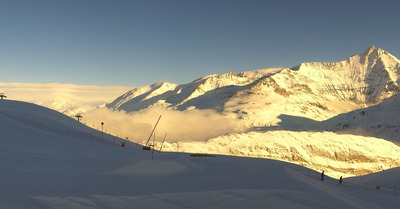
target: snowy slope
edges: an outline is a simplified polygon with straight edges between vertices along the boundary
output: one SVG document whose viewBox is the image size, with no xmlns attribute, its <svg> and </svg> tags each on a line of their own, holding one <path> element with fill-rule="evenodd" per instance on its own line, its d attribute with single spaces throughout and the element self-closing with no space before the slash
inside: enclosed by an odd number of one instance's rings
<svg viewBox="0 0 400 209">
<path fill-rule="evenodd" d="M 160 128 L 169 134 L 164 150 L 174 151 L 178 149 L 191 152 L 214 153 L 277 159 L 292 162 L 315 169 L 326 169 L 331 176 L 345 175 L 344 176 L 365 174 L 398 166 L 399 149 L 395 144 L 386 142 L 382 138 L 398 142 L 398 123 L 396 118 L 398 102 L 393 102 L 399 93 L 400 61 L 388 52 L 372 46 L 362 52 L 343 61 L 331 63 L 303 63 L 295 67 L 285 69 L 281 68 L 252 71 L 237 74 L 233 73 L 205 76 L 187 84 L 178 85 L 163 83 L 135 89 L 129 92 L 106 106 L 112 110 L 127 111 L 131 117 L 147 116 L 167 112 L 153 107 L 159 107 L 184 113 L 188 117 L 180 119 L 191 125 L 174 121 L 166 114 Z M 210 123 L 213 127 L 198 125 L 189 121 L 196 117 L 195 110 L 212 110 L 217 112 L 210 115 L 210 121 L 201 117 L 197 124 Z M 216 115 L 230 120 L 233 125 L 227 126 L 228 122 L 214 123 L 211 116 Z M 181 134 L 180 129 L 189 130 L 195 137 Z M 218 133 L 218 135 L 194 134 L 199 132 L 210 133 Z M 135 141 L 142 141 L 145 137 L 136 131 L 143 139 Z M 222 131 L 215 131 L 219 126 Z"/>
<path fill-rule="evenodd" d="M 251 126 L 275 125 L 280 122 L 277 117 L 282 114 L 304 117 L 321 121 L 343 113 L 377 104 L 391 96 L 399 93 L 399 79 L 400 61 L 389 53 L 381 49 L 372 46 L 361 53 L 343 61 L 332 63 L 303 63 L 296 67 L 289 69 L 270 69 L 246 72 L 238 74 L 232 73 L 206 76 L 187 84 L 180 85 L 164 83 L 133 89 L 111 103 L 107 104 L 108 108 L 115 110 L 123 110 L 128 112 L 141 110 L 154 106 L 160 106 L 168 108 L 181 110 L 200 109 L 211 109 L 216 110 L 229 117 L 244 119 Z"/>
<path fill-rule="evenodd" d="M 396 95 L 376 105 L 366 108 L 360 109 L 347 113 L 341 114 L 328 120 L 322 122 L 320 126 L 325 128 L 339 132 L 351 133 L 361 135 L 365 135 L 378 137 L 386 139 L 394 142 L 399 144 L 400 140 L 400 119 L 399 121 L 400 113 L 400 95 Z"/>
<path fill-rule="evenodd" d="M 400 147 L 390 142 L 379 138 L 367 137 L 345 134 L 338 134 L 331 132 L 308 132 L 286 131 L 268 131 L 266 132 L 251 132 L 225 135 L 200 142 L 192 142 L 164 143 L 162 149 L 168 151 L 176 151 L 179 145 L 179 150 L 187 152 L 193 152 L 215 154 L 219 154 L 275 159 L 295 163 L 316 170 L 325 170 L 325 174 L 337 178 L 343 176 L 347 177 L 357 175 L 362 175 L 400 166 Z M 160 144 L 155 147 L 162 147 Z"/>
<path fill-rule="evenodd" d="M 203 109 L 215 109 L 219 110 L 222 108 L 223 102 L 233 94 L 256 80 L 266 75 L 269 75 L 282 69 L 263 70 L 265 71 L 260 70 L 252 73 L 245 73 L 241 76 L 237 75 L 234 73 L 228 73 L 220 75 L 211 75 L 200 78 L 190 83 L 180 85 L 163 82 L 144 87 L 136 88 L 126 93 L 107 105 L 108 108 L 115 110 L 123 110 L 128 112 L 140 110 L 155 105 L 182 110 L 194 108 Z"/>
<path fill-rule="evenodd" d="M 120 144 L 126 140 L 124 140 L 109 134 L 107 130 L 107 124 L 104 125 L 103 135 L 101 129 L 101 121 L 98 122 L 97 130 L 89 127 L 66 115 L 51 109 L 30 103 L 8 100 L 0 100 L 0 115 L 5 118 L 15 121 L 34 129 L 37 129 L 43 132 L 59 135 L 79 138 L 83 140 L 100 141 L 102 137 L 104 143 L 109 143 Z"/>
<path fill-rule="evenodd" d="M 286 129 L 298 131 L 309 131 L 313 132 L 317 131 L 319 132 L 328 130 L 340 134 L 349 134 L 363 136 L 371 136 L 389 140 L 399 145 L 400 139 L 400 95 L 395 95 L 387 99 L 376 105 L 344 113 L 323 121 L 315 121 L 305 118 L 284 115 L 280 116 L 281 122 L 276 127 L 263 128 L 271 130 L 282 129 Z"/>
<path fill-rule="evenodd" d="M 151 152 L 136 149 L 135 146 L 123 148 L 115 145 L 52 133 L 31 126 L 13 118 L 12 114 L 29 118 L 34 121 L 51 120 L 61 129 L 68 125 L 80 127 L 76 121 L 72 122 L 60 114 L 28 103 L 8 102 L 0 101 L 3 112 L 0 116 L 0 176 L 0 200 L 2 208 L 50 208 L 54 209 L 65 208 L 85 209 L 90 208 L 191 208 L 337 208 L 393 208 L 400 204 L 400 198 L 392 194 L 381 193 L 348 183 L 346 179 L 344 184 L 338 185 L 336 179 L 325 178 L 321 183 L 319 173 L 295 165 L 273 160 L 217 156 L 192 157 L 188 154 L 162 153 L 155 152 L 155 159 L 151 161 Z M 389 185 L 399 182 L 392 179 L 385 182 Z M 378 175 L 384 176 L 388 173 L 383 173 Z M 9 115 L 3 115 L 7 110 Z"/>
</svg>

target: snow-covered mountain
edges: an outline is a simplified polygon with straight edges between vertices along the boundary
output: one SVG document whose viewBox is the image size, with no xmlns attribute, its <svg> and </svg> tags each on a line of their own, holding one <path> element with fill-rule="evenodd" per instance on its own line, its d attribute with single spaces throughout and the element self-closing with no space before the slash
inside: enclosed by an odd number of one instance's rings
<svg viewBox="0 0 400 209">
<path fill-rule="evenodd" d="M 112 208 L 141 208 L 145 209 L 166 208 L 184 209 L 189 208 L 263 208 L 361 208 L 396 208 L 400 203 L 400 199 L 394 194 L 399 185 L 399 168 L 393 169 L 372 175 L 349 179 L 345 178 L 341 185 L 334 179 L 327 176 L 321 181 L 320 171 L 313 171 L 300 166 L 276 160 L 233 157 L 229 156 L 196 154 L 155 152 L 153 161 L 151 152 L 137 149 L 135 145 L 128 142 L 126 148 L 110 141 L 102 143 L 98 139 L 94 140 L 70 133 L 79 132 L 99 133 L 58 112 L 29 103 L 0 100 L 0 200 L 2 208 L 56 209 L 65 208 L 83 209 Z"/>
<path fill-rule="evenodd" d="M 164 144 L 163 149 L 173 151 L 178 149 L 191 152 L 215 153 L 244 156 L 271 158 L 292 162 L 315 169 L 325 169 L 332 175 L 357 175 L 379 171 L 400 165 L 396 157 L 382 157 L 383 152 L 392 156 L 399 156 L 400 150 L 395 144 L 378 139 L 383 138 L 396 141 L 395 137 L 388 138 L 382 129 L 387 127 L 395 132 L 400 125 L 392 116 L 398 106 L 394 101 L 399 93 L 400 77 L 400 61 L 388 52 L 372 46 L 362 52 L 343 61 L 331 63 L 304 63 L 292 68 L 276 68 L 244 72 L 236 74 L 232 72 L 220 75 L 211 75 L 203 77 L 186 84 L 159 83 L 148 86 L 133 89 L 105 106 L 112 110 L 121 110 L 132 113 L 148 110 L 157 107 L 189 113 L 195 110 L 215 110 L 217 114 L 235 121 L 241 121 L 236 124 L 242 127 L 241 131 L 227 131 L 223 134 L 196 141 L 188 141 L 174 136 Z M 367 130 L 374 129 L 374 134 L 361 134 L 356 124 L 369 119 Z M 364 108 L 370 109 L 376 116 L 366 119 Z M 382 112 L 373 111 L 375 107 Z M 386 112 L 388 106 L 393 107 Z M 350 119 L 360 122 L 346 121 Z M 172 123 L 166 118 L 166 123 Z M 350 111 L 362 111 L 356 113 Z M 171 128 L 168 132 L 174 132 Z"/>
<path fill-rule="evenodd" d="M 329 129 L 336 132 L 357 134 L 359 135 L 380 137 L 393 142 L 400 144 L 400 95 L 396 95 L 383 101 L 378 105 L 356 110 L 346 113 L 341 114 L 320 123 L 319 125 L 320 129 Z"/>
<path fill-rule="evenodd" d="M 281 69 L 283 68 L 252 71 L 236 74 L 231 72 L 226 74 L 205 76 L 190 83 L 178 85 L 164 82 L 134 89 L 126 93 L 107 105 L 108 108 L 115 110 L 123 110 L 128 112 L 141 110 L 149 107 L 158 106 L 180 110 L 201 109 L 213 109 L 218 111 L 222 114 L 232 118 L 240 118 L 248 121 L 249 126 L 258 126 L 275 125 L 281 121 L 277 117 L 282 114 L 296 116 L 300 116 L 320 121 L 328 119 L 339 114 L 374 105 L 399 92 L 400 61 L 392 55 L 381 49 L 372 46 L 361 53 L 341 62 L 329 63 L 303 63 L 293 68 Z"/>
</svg>

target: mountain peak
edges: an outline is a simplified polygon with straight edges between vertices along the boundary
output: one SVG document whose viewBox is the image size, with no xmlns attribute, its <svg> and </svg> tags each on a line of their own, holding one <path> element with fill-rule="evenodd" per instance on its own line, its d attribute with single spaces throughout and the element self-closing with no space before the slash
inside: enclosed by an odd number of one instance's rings
<svg viewBox="0 0 400 209">
<path fill-rule="evenodd" d="M 371 45 L 371 46 L 363 51 L 360 55 L 361 56 L 369 57 L 368 56 L 377 48 L 373 45 Z"/>
<path fill-rule="evenodd" d="M 376 48 L 374 45 L 371 45 L 368 49 L 372 51 Z"/>
<path fill-rule="evenodd" d="M 389 54 L 388 52 L 382 49 L 378 48 L 377 48 L 373 45 L 370 46 L 370 47 L 365 50 L 361 53 L 359 54 L 360 60 L 360 62 L 365 64 L 374 60 L 379 59 L 385 54 Z"/>
</svg>

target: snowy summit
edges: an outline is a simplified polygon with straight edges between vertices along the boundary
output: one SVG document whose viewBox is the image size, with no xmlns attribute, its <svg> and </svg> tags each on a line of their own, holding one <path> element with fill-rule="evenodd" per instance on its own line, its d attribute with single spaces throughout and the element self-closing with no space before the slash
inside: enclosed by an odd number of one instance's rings
<svg viewBox="0 0 400 209">
<path fill-rule="evenodd" d="M 235 73 L 231 72 L 219 75 L 205 76 L 186 84 L 159 83 L 148 86 L 136 88 L 124 94 L 105 106 L 114 111 L 123 111 L 133 114 L 144 112 L 162 112 L 159 108 L 170 111 L 179 111 L 187 114 L 187 120 L 203 110 L 207 115 L 218 115 L 231 121 L 214 124 L 212 116 L 208 122 L 222 129 L 213 135 L 199 134 L 198 139 L 184 140 L 188 135 L 179 130 L 179 126 L 165 125 L 165 132 L 168 132 L 170 140 L 164 145 L 164 149 L 174 151 L 179 147 L 185 151 L 278 159 L 299 164 L 314 169 L 326 170 L 328 176 L 348 176 L 361 175 L 400 166 L 398 146 L 392 143 L 398 141 L 400 123 L 391 116 L 395 115 L 400 87 L 400 61 L 385 50 L 371 46 L 357 55 L 352 56 L 345 60 L 331 63 L 316 62 L 304 63 L 292 68 L 277 68 Z M 392 107 L 385 113 L 379 112 L 380 118 L 372 117 L 374 106 L 392 102 L 397 103 L 385 107 Z M 199 125 L 199 129 L 206 133 L 215 133 L 207 125 L 205 130 Z M 189 127 L 182 125 L 186 130 L 198 125 L 194 123 Z M 168 120 L 167 115 L 163 120 Z M 191 130 L 191 134 L 197 131 Z"/>
</svg>

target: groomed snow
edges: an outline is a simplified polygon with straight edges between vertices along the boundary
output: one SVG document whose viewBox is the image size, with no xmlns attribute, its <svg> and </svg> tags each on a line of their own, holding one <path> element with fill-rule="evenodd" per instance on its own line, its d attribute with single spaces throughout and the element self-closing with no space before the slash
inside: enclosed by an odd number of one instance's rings
<svg viewBox="0 0 400 209">
<path fill-rule="evenodd" d="M 400 196 L 384 190 L 367 189 L 345 179 L 343 184 L 339 185 L 336 179 L 325 177 L 325 181 L 320 181 L 320 174 L 300 166 L 275 160 L 219 156 L 197 155 L 193 157 L 185 153 L 155 153 L 152 161 L 152 152 L 140 150 L 133 143 L 124 148 L 119 145 L 51 133 L 14 119 L 11 114 L 27 116 L 26 110 L 30 109 L 29 116 L 32 120 L 52 120 L 61 129 L 72 124 L 61 114 L 26 103 L 0 101 L 0 105 L 3 111 L 0 115 L 0 200 L 2 208 L 26 208 L 33 209 L 50 208 L 54 209 L 71 208 L 81 209 L 94 208 L 230 208 L 365 208 L 396 208 L 400 203 Z M 385 184 L 391 186 L 398 182 L 398 172 L 388 171 L 376 175 L 368 181 L 371 186 L 385 178 Z M 4 116 L 5 109 L 13 111 Z"/>
</svg>

